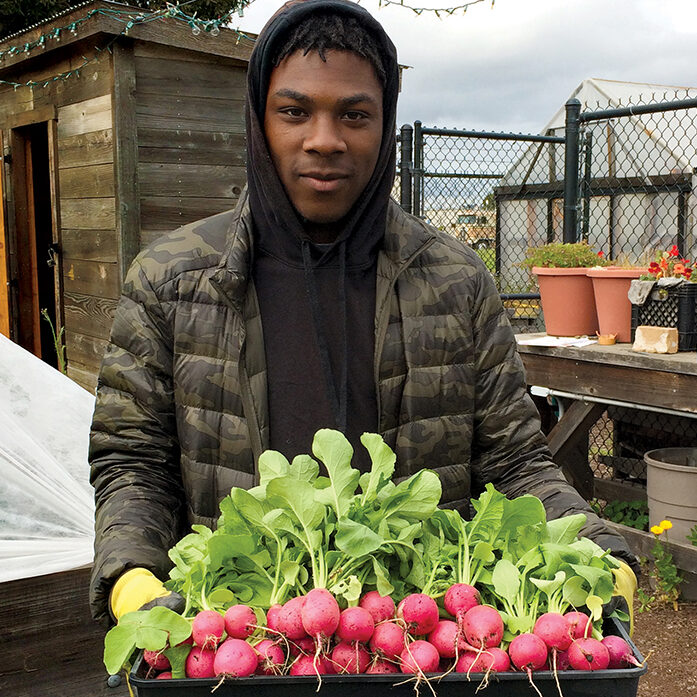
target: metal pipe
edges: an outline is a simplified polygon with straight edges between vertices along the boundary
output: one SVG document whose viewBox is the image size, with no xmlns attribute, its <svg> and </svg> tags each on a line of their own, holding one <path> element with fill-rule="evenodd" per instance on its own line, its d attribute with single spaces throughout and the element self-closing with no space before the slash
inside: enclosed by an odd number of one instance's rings
<svg viewBox="0 0 697 697">
<path fill-rule="evenodd" d="M 415 216 L 420 217 L 423 213 L 422 208 L 423 186 L 423 130 L 421 121 L 414 121 L 414 145 L 413 192 L 413 206 L 412 211 Z"/>
<path fill-rule="evenodd" d="M 565 142 L 564 138 L 560 136 L 549 136 L 526 134 L 498 133 L 452 129 L 422 128 L 422 133 L 426 135 L 440 135 L 458 137 L 476 138 L 496 140 L 530 141 L 534 142 L 551 143 L 557 143 L 561 144 Z"/>
<path fill-rule="evenodd" d="M 572 399 L 584 402 L 607 404 L 609 405 L 633 409 L 677 416 L 697 419 L 697 413 L 693 412 L 685 412 L 673 409 L 616 400 L 607 398 L 595 397 L 562 391 L 540 386 L 531 386 L 531 393 L 543 397 L 552 396 Z"/>
<path fill-rule="evenodd" d="M 688 99 L 669 102 L 631 106 L 622 108 L 608 109 L 580 114 L 580 121 L 584 122 L 602 120 L 630 116 L 693 108 L 697 107 L 697 99 Z"/>
<path fill-rule="evenodd" d="M 573 243 L 577 241 L 578 193 L 579 185 L 579 118 L 581 110 L 581 102 L 577 99 L 569 99 L 566 104 L 565 153 L 564 217 L 563 222 L 563 243 Z"/>
<path fill-rule="evenodd" d="M 408 213 L 412 213 L 412 207 L 413 203 L 412 196 L 413 144 L 413 127 L 409 124 L 405 124 L 401 126 L 400 139 L 400 206 Z"/>
</svg>

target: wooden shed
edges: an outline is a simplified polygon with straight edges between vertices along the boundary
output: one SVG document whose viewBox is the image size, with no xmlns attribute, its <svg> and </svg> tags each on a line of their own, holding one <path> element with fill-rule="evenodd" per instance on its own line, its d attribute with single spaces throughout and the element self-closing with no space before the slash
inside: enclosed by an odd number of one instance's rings
<svg viewBox="0 0 697 697">
<path fill-rule="evenodd" d="M 93 391 L 125 272 L 139 250 L 164 232 L 186 223 L 233 207 L 245 182 L 244 102 L 246 70 L 254 38 L 223 27 L 209 31 L 173 16 L 156 16 L 123 4 L 99 0 L 82 5 L 0 42 L 0 191 L 0 332 L 55 366 L 56 353 L 49 323 L 40 316 L 45 309 L 54 326 L 64 327 L 68 375 Z"/>
</svg>

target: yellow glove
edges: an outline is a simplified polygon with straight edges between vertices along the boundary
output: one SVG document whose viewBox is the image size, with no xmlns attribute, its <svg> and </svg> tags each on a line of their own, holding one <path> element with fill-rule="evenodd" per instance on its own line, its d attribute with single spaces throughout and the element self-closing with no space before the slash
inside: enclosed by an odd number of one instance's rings
<svg viewBox="0 0 697 697">
<path fill-rule="evenodd" d="M 147 605 L 165 605 L 176 611 L 183 606 L 183 598 L 176 593 L 172 593 L 164 587 L 163 583 L 148 570 L 144 568 L 137 567 L 127 571 L 118 578 L 112 589 L 109 602 L 112 615 L 117 621 L 127 613 L 141 609 Z"/>
<path fill-rule="evenodd" d="M 613 596 L 618 596 L 620 609 L 625 609 L 621 600 L 624 600 L 626 604 L 626 611 L 630 618 L 629 627 L 629 631 L 630 637 L 633 633 L 633 603 L 634 595 L 637 589 L 637 578 L 635 574 L 628 564 L 616 558 L 620 566 L 613 570 L 615 581 L 615 586 Z"/>
</svg>

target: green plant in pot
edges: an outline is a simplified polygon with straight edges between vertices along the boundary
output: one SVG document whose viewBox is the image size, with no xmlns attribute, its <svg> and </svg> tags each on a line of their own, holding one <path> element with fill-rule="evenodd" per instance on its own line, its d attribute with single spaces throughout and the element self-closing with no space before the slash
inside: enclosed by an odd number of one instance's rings
<svg viewBox="0 0 697 697">
<path fill-rule="evenodd" d="M 602 255 L 597 253 L 585 242 L 578 243 L 551 243 L 538 247 L 530 248 L 522 266 L 528 268 L 537 276 L 546 331 L 549 335 L 566 336 L 595 335 L 599 328 L 594 297 L 592 281 L 587 275 L 588 268 L 598 266 L 606 266 L 607 262 Z"/>
</svg>

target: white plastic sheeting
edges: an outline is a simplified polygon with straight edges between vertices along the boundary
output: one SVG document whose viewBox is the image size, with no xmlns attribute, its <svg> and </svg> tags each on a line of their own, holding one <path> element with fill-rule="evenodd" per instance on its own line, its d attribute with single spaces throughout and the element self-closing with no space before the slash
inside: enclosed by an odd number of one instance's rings
<svg viewBox="0 0 697 697">
<path fill-rule="evenodd" d="M 91 563 L 93 558 L 94 520 L 93 490 L 89 483 L 89 468 L 87 459 L 89 431 L 94 405 L 94 396 L 67 377 L 0 334 L 0 582 L 64 571 Z"/>
</svg>

